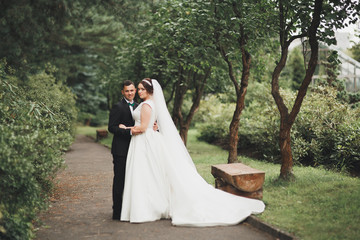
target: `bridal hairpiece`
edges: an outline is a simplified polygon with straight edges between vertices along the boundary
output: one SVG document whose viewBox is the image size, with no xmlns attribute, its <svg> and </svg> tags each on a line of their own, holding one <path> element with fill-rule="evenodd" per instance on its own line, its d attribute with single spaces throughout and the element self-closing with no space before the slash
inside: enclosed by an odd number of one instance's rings
<svg viewBox="0 0 360 240">
<path fill-rule="evenodd" d="M 141 80 L 147 83 L 151 86 L 152 86 L 151 82 L 145 79 Z"/>
</svg>

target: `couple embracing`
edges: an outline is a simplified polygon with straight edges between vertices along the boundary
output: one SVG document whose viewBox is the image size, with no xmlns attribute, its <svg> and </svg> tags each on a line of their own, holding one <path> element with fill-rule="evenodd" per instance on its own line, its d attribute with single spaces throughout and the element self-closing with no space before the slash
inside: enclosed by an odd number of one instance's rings
<svg viewBox="0 0 360 240">
<path fill-rule="evenodd" d="M 138 93 L 142 102 L 138 104 L 133 102 L 136 91 L 134 83 L 130 81 L 124 81 L 122 91 L 123 99 L 113 107 L 110 113 L 108 130 L 114 134 L 112 146 L 114 169 L 113 198 L 113 219 L 138 223 L 153 221 L 170 218 L 174 226 L 193 226 L 198 227 L 213 226 L 234 225 L 246 219 L 249 215 L 263 212 L 265 207 L 263 201 L 236 196 L 214 188 L 199 175 L 191 158 L 177 131 L 167 108 L 162 89 L 157 80 L 145 78 L 138 85 Z"/>
</svg>

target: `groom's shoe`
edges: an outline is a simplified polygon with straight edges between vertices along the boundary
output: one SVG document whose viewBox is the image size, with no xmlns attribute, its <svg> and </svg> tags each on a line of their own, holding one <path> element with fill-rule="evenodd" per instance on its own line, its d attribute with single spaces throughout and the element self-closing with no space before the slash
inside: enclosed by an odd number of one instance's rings
<svg viewBox="0 0 360 240">
<path fill-rule="evenodd" d="M 112 219 L 114 220 L 118 220 L 119 222 L 120 218 L 120 214 L 114 213 L 113 214 Z"/>
</svg>

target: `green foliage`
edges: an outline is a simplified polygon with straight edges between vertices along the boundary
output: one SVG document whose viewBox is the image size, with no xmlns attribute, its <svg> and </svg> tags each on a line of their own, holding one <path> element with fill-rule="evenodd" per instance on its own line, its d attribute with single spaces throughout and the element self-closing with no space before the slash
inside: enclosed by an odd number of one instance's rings
<svg viewBox="0 0 360 240">
<path fill-rule="evenodd" d="M 360 62 L 360 43 L 359 43 L 355 45 L 350 49 L 350 50 L 353 56 L 353 58 L 359 62 Z"/>
<path fill-rule="evenodd" d="M 293 155 L 295 163 L 314 166 L 323 166 L 340 170 L 352 171 L 358 169 L 360 165 L 360 150 L 359 145 L 360 137 L 359 133 L 360 129 L 360 124 L 358 120 L 360 116 L 360 111 L 357 109 L 353 109 L 347 104 L 342 102 L 337 99 L 337 92 L 335 88 L 319 86 L 313 89 L 304 100 L 301 111 L 292 129 L 292 145 Z M 241 117 L 239 133 L 239 147 L 242 149 L 248 149 L 259 154 L 265 159 L 269 161 L 278 163 L 280 159 L 280 152 L 278 143 L 279 129 L 279 115 L 276 106 L 271 97 L 269 85 L 256 83 L 249 86 L 249 94 L 248 99 L 250 102 Z M 200 139 L 210 142 L 218 142 L 223 143 L 226 139 L 227 130 L 226 123 L 231 119 L 229 116 L 231 111 L 227 110 L 228 105 L 210 98 L 203 104 L 206 108 L 200 111 L 203 121 L 200 125 Z M 282 94 L 287 101 L 286 104 L 290 107 L 296 95 L 290 91 L 282 90 Z"/>
<path fill-rule="evenodd" d="M 266 160 L 278 161 L 279 151 L 277 147 L 278 145 L 278 139 L 277 141 L 279 119 L 276 106 L 270 94 L 270 87 L 268 84 L 254 83 L 250 83 L 247 95 L 247 105 L 242 114 L 241 117 L 239 129 L 239 142 L 240 148 L 250 148 L 254 151 L 260 151 Z M 217 100 L 215 97 L 210 97 L 200 106 L 199 115 L 202 116 L 202 121 L 199 125 L 199 139 L 209 142 L 218 143 L 225 147 L 227 146 L 227 138 L 229 131 L 228 127 L 236 104 L 229 104 L 225 102 Z"/>
<path fill-rule="evenodd" d="M 291 85 L 292 89 L 296 91 L 297 90 L 298 90 L 304 78 L 305 74 L 304 58 L 303 57 L 299 48 L 295 48 L 291 53 L 289 56 L 289 62 L 288 66 L 290 67 L 292 72 Z"/>
<path fill-rule="evenodd" d="M 153 55 L 160 57 L 165 54 L 160 54 L 161 50 L 152 47 L 152 42 L 158 40 L 155 35 L 157 33 L 152 31 L 157 22 L 148 20 L 154 17 L 155 8 L 160 2 L 138 1 L 132 1 L 128 0 L 117 3 L 113 3 L 111 13 L 114 14 L 116 20 L 123 24 L 124 28 L 117 35 L 117 40 L 113 47 L 111 53 L 115 56 L 105 63 L 110 68 L 109 71 L 102 72 L 101 76 L 104 82 L 108 100 L 108 109 L 121 98 L 121 85 L 124 80 L 132 80 L 135 84 L 145 77 L 150 77 L 160 79 L 158 74 L 162 69 L 164 75 L 168 74 L 166 68 L 161 68 L 163 64 L 158 62 L 151 65 L 152 61 Z M 166 79 L 170 79 L 168 76 Z M 159 40 L 157 43 L 160 44 Z M 171 71 L 172 69 L 167 70 Z"/>
<path fill-rule="evenodd" d="M 354 92 L 354 93 L 346 91 L 346 83 L 345 79 L 339 79 L 339 75 L 340 73 L 339 68 L 341 63 L 339 59 L 338 60 L 338 55 L 337 51 L 331 51 L 329 55 L 323 63 L 325 65 L 326 75 L 326 79 L 319 79 L 318 82 L 319 85 L 328 85 L 335 88 L 337 91 L 337 99 L 344 102 L 350 104 L 351 108 L 356 108 L 360 106 L 360 92 Z"/>
<path fill-rule="evenodd" d="M 42 73 L 29 76 L 29 83 L 13 85 L 20 82 L 14 75 L 5 73 L 5 63 L 1 61 L 0 68 L 0 120 L 0 130 L 1 134 L 0 141 L 0 209 L 3 220 L 0 219 L 0 239 L 29 239 L 33 237 L 33 230 L 32 223 L 39 211 L 47 207 L 47 199 L 52 188 L 52 181 L 57 170 L 63 166 L 62 154 L 72 142 L 73 122 L 76 117 L 76 112 L 74 106 L 75 102 L 73 96 L 69 90 L 60 84 L 55 83 L 55 79 L 50 74 Z M 7 72 L 13 72 L 9 68 Z"/>
<path fill-rule="evenodd" d="M 113 48 L 119 41 L 123 27 L 121 22 L 125 16 L 124 12 L 134 6 L 124 7 L 130 2 L 108 1 L 102 1 L 98 0 L 86 1 L 81 0 L 77 1 L 61 0 L 50 1 L 42 0 L 25 2 L 17 0 L 13 1 L 1 1 L 0 6 L 0 22 L 1 26 L 0 31 L 0 58 L 6 57 L 9 65 L 18 69 L 17 74 L 21 76 L 21 81 L 26 82 L 27 72 L 35 73 L 44 69 L 49 62 L 58 69 L 52 73 L 56 79 L 70 86 L 77 97 L 77 105 L 80 111 L 92 115 L 92 125 L 103 121 L 97 118 L 99 109 L 105 112 L 108 108 L 105 84 L 107 75 L 116 70 L 112 65 L 116 52 Z M 122 11 L 120 17 L 118 10 Z"/>
<path fill-rule="evenodd" d="M 108 116 L 107 110 L 108 108 L 107 104 L 107 100 L 103 93 L 105 89 L 99 88 L 95 78 L 91 78 L 84 82 L 79 82 L 72 86 L 72 90 L 76 96 L 76 105 L 79 109 L 78 122 L 85 124 L 97 126 L 105 123 L 106 125 Z"/>
<path fill-rule="evenodd" d="M 112 2 L 95 0 L 89 3 L 88 1 L 76 1 L 71 4 L 69 11 L 72 16 L 62 30 L 61 43 L 61 48 L 70 50 L 64 52 L 63 56 L 54 63 L 61 71 L 60 75 L 66 77 L 66 83 L 70 86 L 77 97 L 77 106 L 81 113 L 80 117 L 92 116 L 88 118 L 80 118 L 79 122 L 90 122 L 90 124 L 96 125 L 103 122 L 102 119 L 97 117 L 99 115 L 98 111 L 105 111 L 109 109 L 107 98 L 107 90 L 106 85 L 108 78 L 118 71 L 114 66 L 113 62 L 116 56 L 116 51 L 115 47 L 118 43 L 124 30 L 122 24 L 114 14 L 119 8 L 121 4 Z"/>
<path fill-rule="evenodd" d="M 201 102 L 199 110 L 194 120 L 197 124 L 200 133 L 199 140 L 205 141 L 211 143 L 217 143 L 225 146 L 229 133 L 229 127 L 235 106 L 235 103 L 228 103 L 228 104 L 221 102 L 221 98 L 223 95 L 216 96 L 214 95 L 209 95 Z"/>
<path fill-rule="evenodd" d="M 66 16 L 67 0 L 59 0 L 49 1 L 45 0 L 27 1 L 14 0 L 12 1 L 1 1 L 0 4 L 0 43 L 0 59 L 6 57 L 10 66 L 20 69 L 26 70 L 35 67 L 39 62 L 46 61 L 50 58 L 49 53 L 55 50 L 54 44 L 57 40 L 55 36 L 64 22 L 64 17 Z M 19 75 L 24 72 L 18 72 Z"/>
<path fill-rule="evenodd" d="M 352 56 L 356 61 L 360 62 L 360 42 L 355 44 L 350 48 L 350 49 Z M 360 38 L 360 35 L 359 36 Z"/>
<path fill-rule="evenodd" d="M 313 90 L 304 103 L 303 108 L 294 126 L 293 131 L 294 138 L 292 139 L 295 159 L 301 163 L 308 164 L 314 166 L 322 165 L 340 170 L 356 170 L 360 165 L 360 149 L 358 144 L 360 140 L 360 124 L 358 120 L 360 116 L 360 109 L 351 109 L 348 104 L 340 102 L 337 98 L 337 90 L 333 88 L 319 86 Z"/>
<path fill-rule="evenodd" d="M 249 99 L 250 101 L 249 106 L 245 109 L 240 122 L 239 137 L 240 148 L 250 148 L 261 154 L 266 160 L 279 163 L 279 157 L 280 151 L 278 145 L 279 128 L 280 120 L 277 107 L 271 95 L 270 85 L 266 83 L 261 85 L 257 83 L 249 87 L 249 95 L 251 95 L 253 100 Z M 282 94 L 286 95 L 288 91 L 282 91 Z"/>
<path fill-rule="evenodd" d="M 319 41 L 324 42 L 328 45 L 336 44 L 335 33 L 336 30 L 346 27 L 350 24 L 355 24 L 359 18 L 359 4 L 355 1 L 339 1 L 331 0 L 322 2 L 322 11 L 321 22 L 317 34 Z M 291 23 L 286 28 L 289 35 L 288 37 L 298 35 L 300 29 L 302 33 L 306 33 L 309 29 L 312 18 L 310 13 L 312 12 L 316 1 L 310 0 L 299 1 L 295 0 L 290 0 L 283 3 L 286 15 L 284 19 L 287 19 L 286 23 Z"/>
<path fill-rule="evenodd" d="M 108 122 L 109 112 L 104 110 L 99 109 L 98 108 L 94 114 L 90 113 L 82 112 L 79 113 L 78 116 L 77 122 L 90 126 L 99 126 L 106 125 Z"/>
<path fill-rule="evenodd" d="M 55 78 L 51 73 L 47 73 L 45 71 L 29 76 L 28 81 L 22 85 L 23 88 L 26 93 L 27 100 L 31 102 L 36 102 L 45 106 L 53 111 L 57 113 L 57 117 L 63 118 L 70 123 L 74 123 L 77 118 L 77 110 L 75 107 L 75 100 L 74 96 L 69 87 L 62 84 L 62 82 L 57 82 Z M 69 126 L 73 128 L 73 126 Z"/>
</svg>

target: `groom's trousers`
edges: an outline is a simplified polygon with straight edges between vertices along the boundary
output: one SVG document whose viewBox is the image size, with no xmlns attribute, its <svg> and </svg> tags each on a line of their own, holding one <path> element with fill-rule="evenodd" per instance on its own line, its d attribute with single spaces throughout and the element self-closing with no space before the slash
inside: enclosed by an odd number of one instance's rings
<svg viewBox="0 0 360 240">
<path fill-rule="evenodd" d="M 121 213 L 123 195 L 125 178 L 126 160 L 126 156 L 121 156 L 113 155 L 114 172 L 113 187 L 112 191 L 113 193 L 113 219 L 120 219 Z"/>
</svg>

